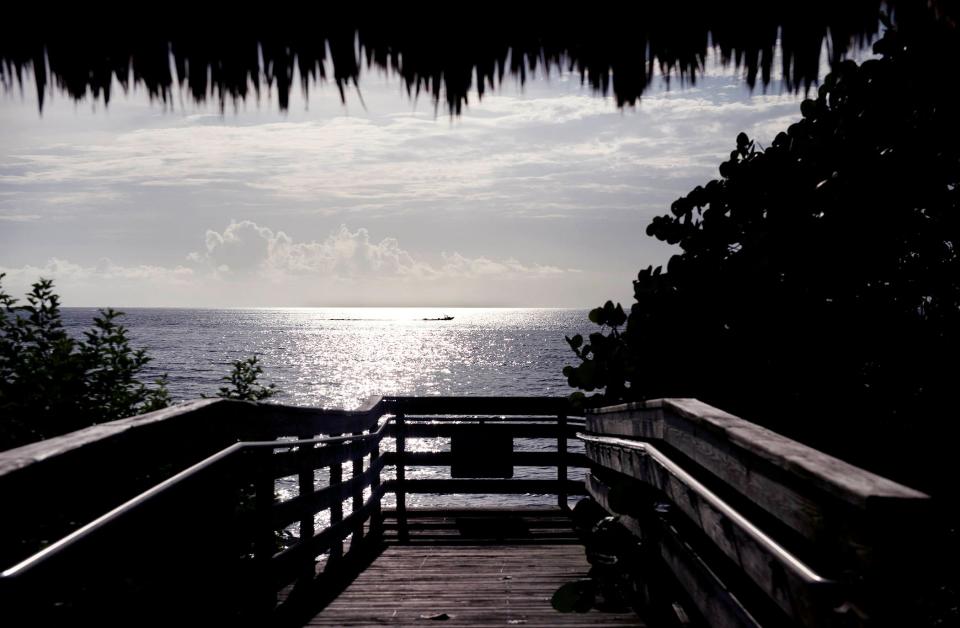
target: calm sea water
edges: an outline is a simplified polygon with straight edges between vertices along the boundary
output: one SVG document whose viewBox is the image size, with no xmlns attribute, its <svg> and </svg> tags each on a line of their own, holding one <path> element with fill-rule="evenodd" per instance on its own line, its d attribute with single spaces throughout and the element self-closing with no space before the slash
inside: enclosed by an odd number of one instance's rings
<svg viewBox="0 0 960 628">
<path fill-rule="evenodd" d="M 229 310 L 128 308 L 121 322 L 129 329 L 133 346 L 145 348 L 153 359 L 144 376 L 151 380 L 167 373 L 173 399 L 180 401 L 215 394 L 232 361 L 257 354 L 264 368 L 263 383 L 275 383 L 281 392 L 272 401 L 293 405 L 355 409 L 369 395 L 568 395 L 571 391 L 560 371 L 575 359 L 563 336 L 590 331 L 586 310 L 554 309 L 492 309 L 456 308 L 444 310 L 408 308 L 236 309 Z M 556 497 L 541 495 L 446 497 L 414 495 L 408 497 L 410 506 L 467 505 L 528 506 L 550 504 Z M 70 333 L 80 337 L 98 311 L 93 308 L 63 308 L 63 318 Z M 449 448 L 449 439 L 412 439 L 407 448 L 414 451 L 441 451 Z M 515 478 L 556 478 L 554 468 L 517 468 Z M 407 477 L 420 478 L 444 477 L 445 468 L 413 467 Z M 277 489 L 288 498 L 296 493 L 294 482 L 280 482 Z M 550 445 L 535 441 L 516 443 L 518 449 L 547 449 Z M 455 317 L 449 321 L 427 321 L 447 314 Z M 324 472 L 318 472 L 317 482 L 325 483 Z"/>
<path fill-rule="evenodd" d="M 589 329 L 585 310 L 555 309 L 427 309 L 405 308 L 285 309 L 232 309 L 228 310 L 129 308 L 122 319 L 136 347 L 144 347 L 153 358 L 145 374 L 150 380 L 167 373 L 174 399 L 187 400 L 215 394 L 232 361 L 257 353 L 265 370 L 263 382 L 274 382 L 282 392 L 273 400 L 291 405 L 355 408 L 369 395 L 565 395 L 570 393 L 560 370 L 574 358 L 563 337 Z M 93 308 L 63 308 L 64 320 L 71 334 L 81 335 L 98 311 Z M 452 321 L 424 321 L 446 314 L 454 316 Z"/>
</svg>

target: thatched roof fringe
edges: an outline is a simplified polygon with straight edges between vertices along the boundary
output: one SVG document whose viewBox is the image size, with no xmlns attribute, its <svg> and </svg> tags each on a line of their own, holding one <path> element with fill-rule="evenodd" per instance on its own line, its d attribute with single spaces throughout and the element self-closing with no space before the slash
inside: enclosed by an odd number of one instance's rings
<svg viewBox="0 0 960 628">
<path fill-rule="evenodd" d="M 792 90 L 808 89 L 819 77 L 821 49 L 826 41 L 832 63 L 876 37 L 881 13 L 889 8 L 879 0 L 847 0 L 841 3 L 761 3 L 730 7 L 723 3 L 671 3 L 671 7 L 647 8 L 627 14 L 584 18 L 478 19 L 441 28 L 403 16 L 396 19 L 307 21 L 278 28 L 247 22 L 240 28 L 158 27 L 135 33 L 99 28 L 26 28 L 0 40 L 0 81 L 8 89 L 21 84 L 24 69 L 33 69 L 42 109 L 45 92 L 54 87 L 79 100 L 88 96 L 109 102 L 114 78 L 126 92 L 132 82 L 145 87 L 150 96 L 169 103 L 175 81 L 196 103 L 214 99 L 221 105 L 246 99 L 252 91 L 259 99 L 262 83 L 277 90 L 280 109 L 287 109 L 296 70 L 305 96 L 312 83 L 332 79 L 344 99 L 346 86 L 357 81 L 362 65 L 398 74 L 411 97 L 425 92 L 437 103 L 444 102 L 450 114 L 458 114 L 474 89 L 478 98 L 501 85 L 508 73 L 523 83 L 531 73 L 571 71 L 598 94 L 613 94 L 619 106 L 635 105 L 658 71 L 666 78 L 694 84 L 702 74 L 708 51 L 717 50 L 721 63 L 743 69 L 748 86 L 769 85 L 779 42 L 785 88 Z M 927 9 L 925 2 L 900 2 L 894 7 L 896 16 Z"/>
</svg>

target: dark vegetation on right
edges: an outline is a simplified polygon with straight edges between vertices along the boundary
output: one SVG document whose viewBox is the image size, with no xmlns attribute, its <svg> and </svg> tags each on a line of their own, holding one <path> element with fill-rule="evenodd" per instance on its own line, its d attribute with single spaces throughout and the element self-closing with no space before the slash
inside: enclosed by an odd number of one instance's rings
<svg viewBox="0 0 960 628">
<path fill-rule="evenodd" d="M 563 370 L 571 385 L 593 395 L 573 394 L 592 404 L 665 397 L 695 397 L 853 462 L 931 492 L 957 491 L 941 467 L 954 459 L 955 390 L 960 377 L 960 102 L 955 61 L 960 58 L 956 25 L 931 19 L 889 28 L 873 48 L 882 57 L 862 63 L 844 62 L 828 75 L 815 97 L 801 103 L 801 119 L 763 148 L 741 132 L 728 160 L 720 165 L 720 177 L 672 203 L 670 214 L 655 218 L 646 233 L 681 248 L 665 268 L 642 269 L 634 283 L 635 302 L 628 313 L 612 302 L 592 311 L 589 318 L 602 329 L 585 339 L 579 336 L 568 339 L 580 362 Z"/>
</svg>

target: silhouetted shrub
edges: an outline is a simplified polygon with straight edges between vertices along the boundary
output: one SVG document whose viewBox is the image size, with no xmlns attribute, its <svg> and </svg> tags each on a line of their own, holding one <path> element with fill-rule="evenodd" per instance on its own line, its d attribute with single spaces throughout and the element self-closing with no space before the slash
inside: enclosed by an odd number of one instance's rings
<svg viewBox="0 0 960 628">
<path fill-rule="evenodd" d="M 945 438 L 954 417 L 951 394 L 960 376 L 960 211 L 960 102 L 954 61 L 960 57 L 955 28 L 933 19 L 890 30 L 873 47 L 881 57 L 859 65 L 847 60 L 827 76 L 816 97 L 801 103 L 801 118 L 763 149 L 741 132 L 717 179 L 694 189 L 651 223 L 646 233 L 681 248 L 665 268 L 642 269 L 633 285 L 635 299 L 628 316 L 611 302 L 591 312 L 591 320 L 602 328 L 588 337 L 567 339 L 581 362 L 563 369 L 570 385 L 590 394 L 590 404 L 678 395 L 696 397 L 867 466 L 928 487 L 939 483 L 931 463 L 943 460 L 952 440 Z M 919 449 L 904 452 L 903 442 L 912 442 Z"/>
<path fill-rule="evenodd" d="M 21 304 L 0 288 L 0 450 L 88 426 L 166 407 L 171 401 L 164 376 L 149 388 L 138 379 L 149 358 L 142 349 L 132 349 L 126 329 L 116 321 L 121 313 L 111 309 L 101 310 L 82 340 L 72 339 L 63 327 L 58 296 L 54 294 L 52 281 L 40 279 L 26 296 L 26 304 Z"/>
<path fill-rule="evenodd" d="M 229 386 L 220 387 L 217 397 L 250 401 L 260 401 L 273 396 L 278 392 L 274 383 L 264 386 L 258 382 L 259 377 L 263 372 L 262 368 L 258 363 L 258 359 L 255 355 L 246 359 L 232 361 L 232 374 L 222 377 L 224 381 L 228 382 Z"/>
<path fill-rule="evenodd" d="M 97 424 L 164 408 L 171 404 L 166 377 L 162 377 L 150 388 L 138 379 L 151 359 L 144 350 L 131 348 L 127 329 L 116 321 L 123 313 L 110 309 L 101 310 L 82 340 L 72 339 L 63 327 L 59 297 L 53 291 L 53 281 L 42 279 L 33 285 L 24 305 L 0 289 L 0 450 L 47 438 Z M 218 397 L 255 401 L 261 401 L 279 393 L 274 384 L 263 386 L 257 381 L 263 371 L 256 356 L 232 362 L 232 372 L 221 379 L 230 384 L 219 389 Z"/>
</svg>

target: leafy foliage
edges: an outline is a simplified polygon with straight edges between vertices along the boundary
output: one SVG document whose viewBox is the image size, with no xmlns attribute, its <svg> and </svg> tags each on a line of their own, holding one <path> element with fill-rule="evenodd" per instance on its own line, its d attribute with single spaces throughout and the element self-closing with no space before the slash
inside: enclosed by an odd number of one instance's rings
<svg viewBox="0 0 960 628">
<path fill-rule="evenodd" d="M 827 76 L 816 97 L 801 103 L 801 118 L 764 149 L 742 132 L 719 170 L 720 178 L 695 188 L 649 225 L 647 234 L 680 247 L 665 269 L 644 268 L 634 283 L 635 302 L 624 322 L 611 302 L 591 313 L 591 320 L 602 328 L 585 342 L 579 335 L 568 340 L 580 362 L 563 370 L 570 385 L 589 393 L 592 404 L 668 396 L 694 396 L 843 456 L 903 477 L 922 470 L 890 462 L 903 434 L 904 419 L 927 436 L 927 455 L 950 440 L 938 438 L 956 380 L 960 382 L 960 173 L 960 125 L 957 74 L 943 72 L 948 60 L 960 58 L 956 34 L 948 25 L 932 19 L 889 30 L 874 48 L 881 58 L 862 63 L 843 62 Z"/>
<path fill-rule="evenodd" d="M 108 308 L 93 320 L 93 329 L 85 333 L 86 341 L 78 346 L 85 368 L 86 380 L 84 402 L 96 413 L 101 421 L 108 421 L 167 407 L 172 402 L 164 379 L 158 381 L 155 389 L 149 389 L 137 380 L 138 375 L 150 360 L 143 349 L 131 349 L 126 328 L 114 321 L 123 313 Z"/>
<path fill-rule="evenodd" d="M 626 323 L 627 317 L 621 305 L 607 301 L 602 307 L 592 310 L 589 314 L 589 320 L 601 327 L 600 331 L 589 335 L 589 342 L 585 344 L 582 336 L 578 334 L 566 340 L 581 362 L 577 367 L 566 366 L 563 371 L 571 385 L 589 392 L 602 388 L 607 399 L 622 399 L 628 396 L 627 384 L 632 378 L 632 368 L 627 351 L 627 347 L 619 329 Z M 584 393 L 574 393 L 576 399 L 584 400 Z M 607 336 L 602 332 L 606 329 L 610 330 Z"/>
<path fill-rule="evenodd" d="M 102 309 L 81 341 L 71 338 L 63 327 L 59 297 L 53 292 L 53 281 L 42 279 L 33 285 L 24 305 L 0 289 L 0 450 L 93 425 L 164 408 L 172 403 L 165 375 L 149 387 L 139 380 L 140 375 L 151 359 L 144 350 L 131 348 L 128 330 L 117 321 L 123 314 L 113 309 Z M 256 356 L 232 362 L 233 371 L 222 379 L 230 385 L 219 388 L 218 397 L 260 401 L 279 393 L 274 384 L 264 386 L 257 382 L 263 371 Z"/>
<path fill-rule="evenodd" d="M 87 426 L 165 407 L 171 403 L 164 376 L 150 388 L 137 379 L 150 358 L 142 350 L 134 350 L 130 345 L 127 330 L 115 320 L 122 314 L 110 309 L 102 310 L 83 340 L 75 340 L 66 333 L 61 318 L 59 297 L 54 293 L 52 281 L 42 279 L 33 285 L 24 305 L 0 289 L 0 449 L 67 432 Z"/>
<path fill-rule="evenodd" d="M 258 363 L 258 359 L 255 355 L 246 359 L 233 361 L 231 374 L 221 378 L 230 384 L 220 388 L 217 396 L 223 398 L 253 401 L 260 401 L 273 396 L 278 392 L 274 383 L 264 386 L 258 383 L 259 376 L 262 375 L 263 369 Z"/>
</svg>

